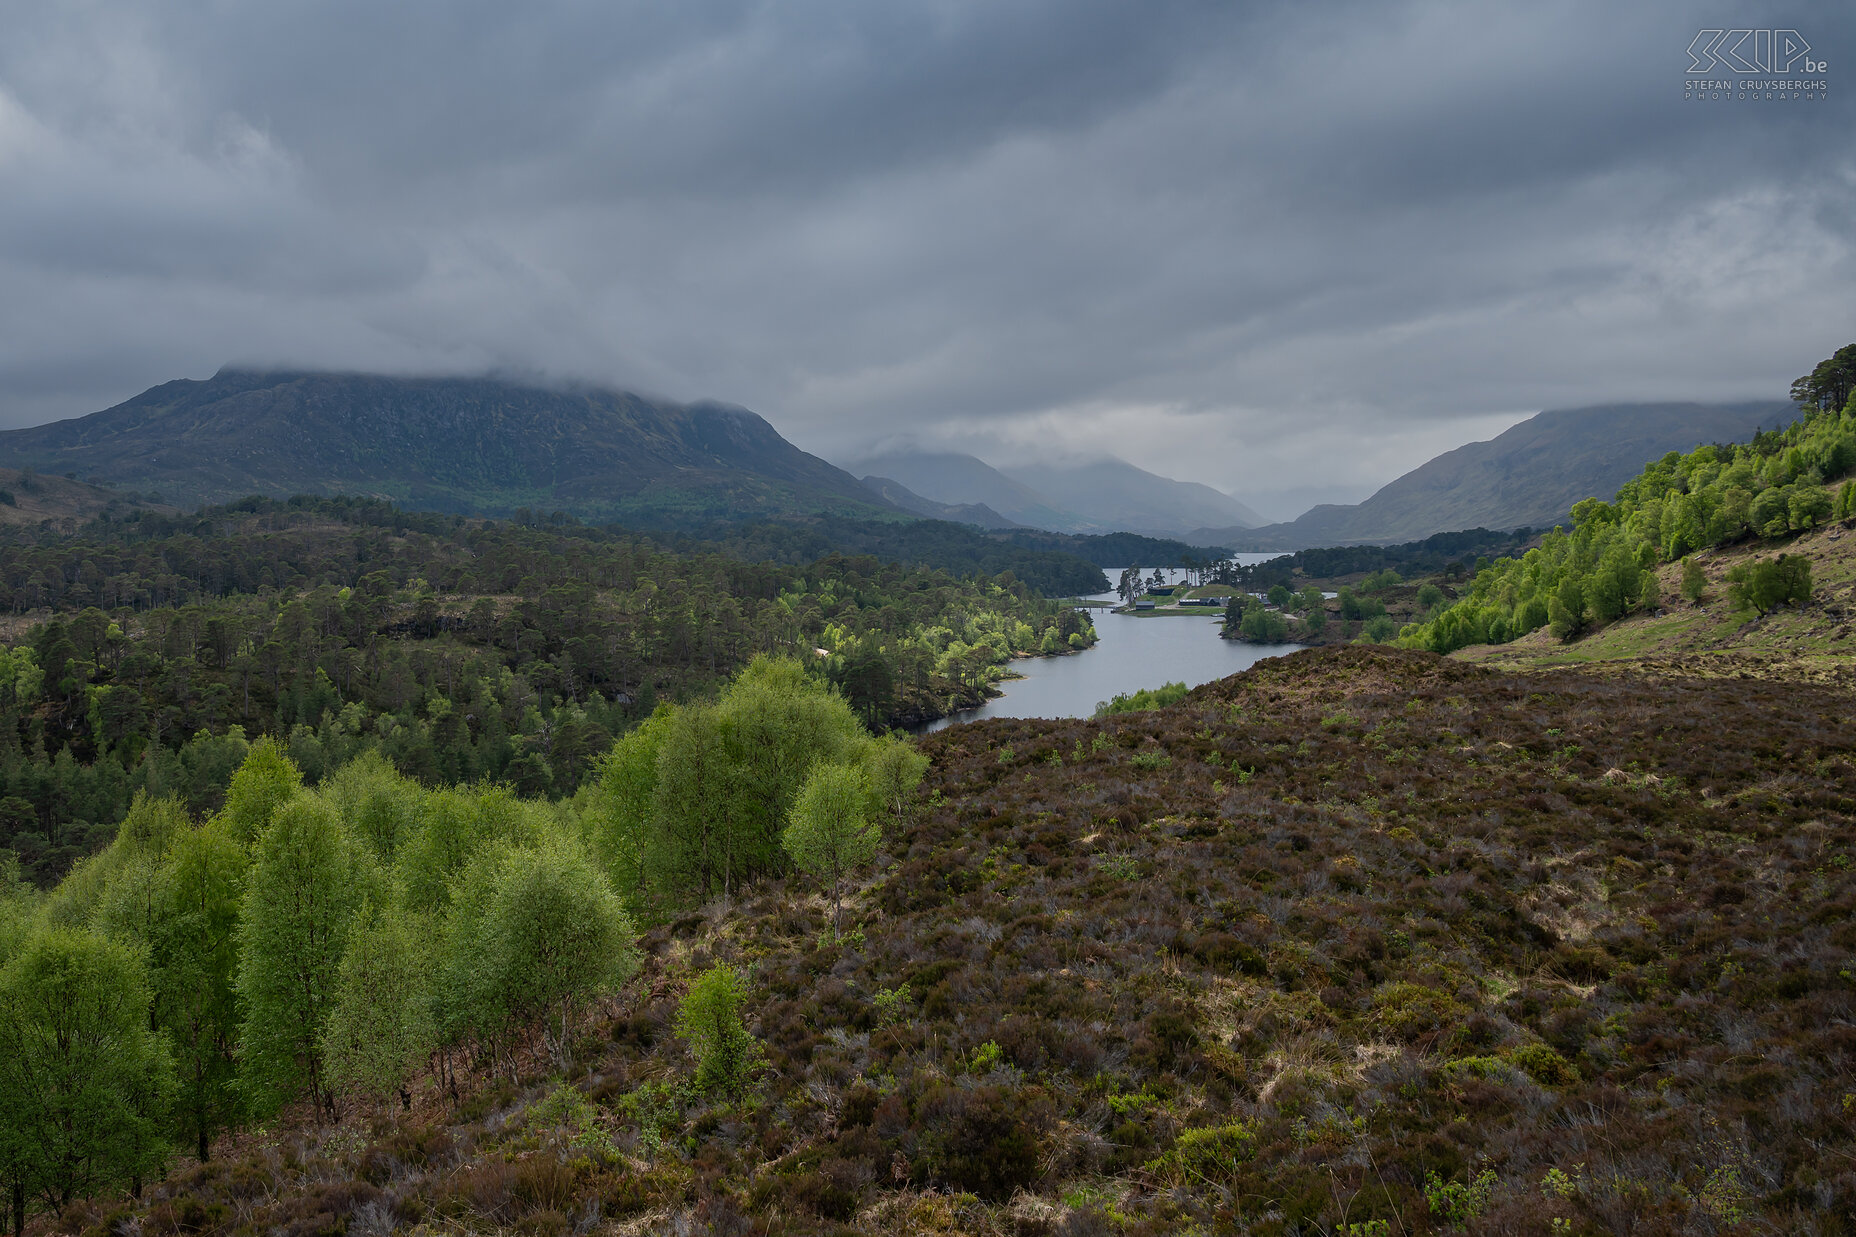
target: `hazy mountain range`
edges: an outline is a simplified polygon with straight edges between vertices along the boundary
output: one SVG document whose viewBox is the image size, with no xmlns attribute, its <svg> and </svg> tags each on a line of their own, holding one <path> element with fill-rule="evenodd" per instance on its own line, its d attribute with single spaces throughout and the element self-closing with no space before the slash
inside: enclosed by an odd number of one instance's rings
<svg viewBox="0 0 1856 1237">
<path fill-rule="evenodd" d="M 1549 527 L 1565 521 L 1573 504 L 1587 497 L 1609 498 L 1647 463 L 1671 451 L 1687 451 L 1706 442 L 1743 440 L 1759 428 L 1771 429 L 1790 422 L 1798 413 L 1792 402 L 1771 400 L 1716 404 L 1688 403 L 1618 404 L 1542 412 L 1486 442 L 1475 442 L 1441 455 L 1396 479 L 1357 505 L 1319 505 L 1291 522 L 1255 527 L 1239 523 L 1195 529 L 1187 540 L 1254 551 L 1287 550 L 1358 543 L 1393 543 L 1418 540 L 1440 532 L 1477 528 Z"/>
<path fill-rule="evenodd" d="M 902 451 L 865 458 L 850 466 L 872 487 L 892 496 L 900 492 L 915 501 L 984 513 L 1018 525 L 1072 533 L 1131 531 L 1158 537 L 1178 537 L 1215 522 L 1246 528 L 1265 521 L 1244 503 L 1208 486 L 1159 476 L 1114 458 L 1076 464 L 996 468 L 968 454 Z"/>
<path fill-rule="evenodd" d="M 1783 424 L 1796 414 L 1790 402 L 1622 404 L 1541 413 L 1494 438 L 1449 451 L 1392 482 L 1357 506 L 1319 505 L 1291 522 L 1268 525 L 1246 504 L 1209 486 L 1159 476 L 1119 460 L 996 468 L 968 454 L 897 451 L 857 461 L 856 476 L 794 446 L 747 409 L 710 402 L 683 404 L 614 391 L 540 387 L 487 378 L 420 378 L 225 369 L 206 381 L 170 381 L 100 413 L 0 434 L 0 465 L 139 491 L 185 507 L 250 495 L 359 494 L 390 499 L 412 507 L 496 515 L 523 508 L 664 529 L 814 513 L 894 520 L 910 514 L 1004 530 L 1040 529 L 1076 534 L 1127 532 L 1255 551 L 1417 540 L 1446 530 L 1551 526 L 1585 496 L 1609 497 L 1650 459 Z M 44 492 L 22 492 L 2 519 L 32 519 Z"/>
</svg>

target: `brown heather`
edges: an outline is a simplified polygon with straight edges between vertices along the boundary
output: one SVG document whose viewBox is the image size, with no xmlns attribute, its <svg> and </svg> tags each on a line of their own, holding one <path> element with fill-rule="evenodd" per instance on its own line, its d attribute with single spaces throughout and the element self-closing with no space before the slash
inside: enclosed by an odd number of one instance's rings
<svg viewBox="0 0 1856 1237">
<path fill-rule="evenodd" d="M 1851 692 L 1830 686 L 1638 675 L 1504 674 L 1412 652 L 1354 647 L 1306 652 L 1198 690 L 1173 708 L 1094 721 L 988 721 L 932 736 L 929 796 L 847 910 L 848 939 L 830 939 L 826 905 L 809 887 L 771 882 L 649 932 L 646 967 L 624 998 L 585 1024 L 572 1083 L 593 1102 L 610 1148 L 524 1125 L 522 1113 L 554 1084 L 479 1081 L 454 1108 L 427 1084 L 412 1113 L 249 1137 L 121 1203 L 81 1205 L 60 1218 L 62 1231 L 168 1233 L 517 1232 L 1144 1234 L 1179 1233 L 1849 1233 L 1856 1205 L 1856 749 Z M 675 1090 L 692 1066 L 669 1027 L 688 979 L 718 959 L 749 973 L 751 1024 L 769 1065 L 747 1099 L 727 1104 Z"/>
</svg>

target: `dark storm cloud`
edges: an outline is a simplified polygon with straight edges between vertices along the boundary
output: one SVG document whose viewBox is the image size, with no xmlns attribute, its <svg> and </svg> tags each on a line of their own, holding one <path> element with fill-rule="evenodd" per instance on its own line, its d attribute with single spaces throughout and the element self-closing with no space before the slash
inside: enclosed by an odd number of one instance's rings
<svg viewBox="0 0 1856 1237">
<path fill-rule="evenodd" d="M 1153 469 L 1283 501 L 1359 493 L 1428 456 L 1545 407 L 1614 399 L 1767 395 L 1851 333 L 1853 151 L 1843 65 L 1856 22 L 1827 8 L 1370 4 L 843 3 L 97 5 L 9 14 L 0 77 L 0 418 L 17 424 L 93 410 L 156 382 L 237 361 L 434 371 L 507 367 L 751 405 L 803 445 L 840 457 L 899 438 L 990 454 L 1113 451 Z M 1797 27 L 1831 62 L 1832 102 L 1683 102 L 1687 44 L 1708 25 Z"/>
</svg>

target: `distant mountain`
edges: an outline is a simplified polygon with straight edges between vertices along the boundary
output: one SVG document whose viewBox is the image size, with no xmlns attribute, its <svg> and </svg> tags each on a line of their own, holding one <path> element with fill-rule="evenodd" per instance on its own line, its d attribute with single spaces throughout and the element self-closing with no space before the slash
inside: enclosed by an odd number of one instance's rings
<svg viewBox="0 0 1856 1237">
<path fill-rule="evenodd" d="M 1319 505 L 1291 522 L 1246 529 L 1241 527 L 1201 528 L 1192 537 L 1253 551 L 1415 541 L 1440 532 L 1474 528 L 1548 527 L 1565 522 L 1573 505 L 1586 497 L 1609 498 L 1646 463 L 1672 451 L 1686 451 L 1706 442 L 1742 440 L 1759 428 L 1774 428 L 1794 420 L 1798 411 L 1789 401 L 1755 401 L 1723 404 L 1679 403 L 1616 404 L 1543 412 L 1488 441 L 1472 443 L 1439 456 L 1390 483 L 1357 506 Z"/>
<path fill-rule="evenodd" d="M 1008 529 L 1025 527 L 1000 515 L 984 504 L 952 504 L 936 502 L 922 497 L 893 479 L 870 475 L 862 478 L 862 483 L 883 501 L 903 510 L 927 518 L 973 525 L 988 529 Z"/>
<path fill-rule="evenodd" d="M 1115 458 L 1077 465 L 1031 465 L 1003 470 L 1007 476 L 1048 497 L 1058 507 L 1083 513 L 1096 527 L 1132 531 L 1155 537 L 1177 537 L 1211 525 L 1258 526 L 1268 521 L 1241 502 L 1209 486 L 1159 476 Z"/>
<path fill-rule="evenodd" d="M 853 467 L 859 474 L 887 477 L 923 499 L 953 506 L 984 506 L 1000 516 L 1024 526 L 1065 532 L 1098 531 L 1079 515 L 1056 507 L 1047 497 L 1014 480 L 979 459 L 965 453 L 893 452 L 858 461 Z"/>
<path fill-rule="evenodd" d="M 998 470 L 974 456 L 956 453 L 894 452 L 858 462 L 857 471 L 886 478 L 928 503 L 985 508 L 1022 526 L 1067 533 L 1094 534 L 1124 531 L 1171 539 L 1216 521 L 1247 527 L 1265 522 L 1251 508 L 1208 486 L 1169 479 L 1113 459 L 1078 465 L 1039 465 Z"/>
<path fill-rule="evenodd" d="M 158 492 L 168 501 L 192 505 L 250 495 L 355 494 L 381 497 L 425 509 L 504 515 L 521 507 L 657 526 L 823 511 L 855 515 L 898 514 L 851 476 L 785 441 L 764 419 L 742 408 L 708 402 L 681 404 L 614 391 L 545 389 L 486 378 L 408 378 L 361 374 L 251 371 L 227 368 L 208 380 L 167 382 L 109 410 L 49 425 L 0 433 L 0 463 Z"/>
</svg>

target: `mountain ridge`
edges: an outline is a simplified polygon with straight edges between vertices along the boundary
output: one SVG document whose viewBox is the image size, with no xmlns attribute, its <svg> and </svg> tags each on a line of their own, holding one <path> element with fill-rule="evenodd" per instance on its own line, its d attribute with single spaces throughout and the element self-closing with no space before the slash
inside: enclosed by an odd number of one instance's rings
<svg viewBox="0 0 1856 1237">
<path fill-rule="evenodd" d="M 1229 519 L 1246 528 L 1266 520 L 1241 501 L 1210 486 L 1162 476 L 1112 457 L 1079 464 L 1039 464 L 998 468 L 973 455 L 957 452 L 893 451 L 854 462 L 852 466 L 860 475 L 880 477 L 902 487 L 919 501 L 953 507 L 984 508 L 1019 525 L 1057 532 L 1088 535 L 1124 532 L 1169 539 L 1183 538 L 1212 518 Z"/>
<path fill-rule="evenodd" d="M 1477 527 L 1500 529 L 1550 526 L 1565 519 L 1576 501 L 1593 496 L 1608 499 L 1648 461 L 1711 441 L 1731 441 L 1791 421 L 1797 410 L 1788 400 L 1761 400 L 1724 403 L 1673 402 L 1609 404 L 1540 412 L 1489 440 L 1469 443 L 1439 455 L 1390 482 L 1358 505 L 1321 504 L 1291 521 L 1254 528 L 1200 528 L 1192 534 L 1246 551 L 1292 550 L 1342 544 L 1383 544 L 1419 540 L 1437 533 Z"/>
<path fill-rule="evenodd" d="M 58 473 L 75 471 L 94 481 L 157 489 L 170 499 L 193 505 L 259 495 L 355 493 L 432 509 L 502 515 L 523 507 L 564 510 L 585 518 L 661 523 L 718 515 L 742 517 L 824 510 L 895 516 L 900 513 L 848 474 L 788 443 L 765 419 L 744 408 L 707 400 L 684 404 L 601 388 L 551 389 L 484 377 L 425 378 L 294 370 L 264 371 L 227 367 L 205 381 L 182 379 L 159 385 L 107 410 L 47 425 L 0 432 L 0 462 Z"/>
</svg>

